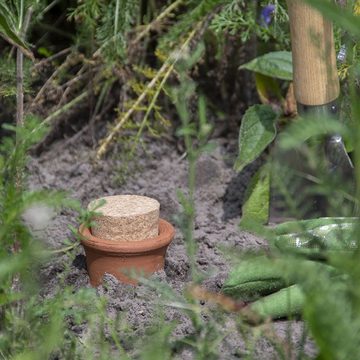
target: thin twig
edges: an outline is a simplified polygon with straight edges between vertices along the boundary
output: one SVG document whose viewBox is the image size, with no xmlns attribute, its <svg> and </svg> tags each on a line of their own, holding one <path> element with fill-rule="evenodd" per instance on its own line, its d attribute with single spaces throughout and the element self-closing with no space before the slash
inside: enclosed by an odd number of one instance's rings
<svg viewBox="0 0 360 360">
<path fill-rule="evenodd" d="M 84 65 L 83 65 L 74 78 L 69 81 L 68 84 L 63 93 L 58 104 L 58 106 L 62 106 L 62 105 L 66 100 L 67 95 L 69 94 L 72 89 L 72 85 L 77 81 L 81 79 L 82 75 L 83 76 L 89 75 L 87 73 L 83 74 L 83 73 L 85 70 L 86 66 Z M 62 87 L 66 85 L 64 83 L 64 85 Z"/>
<path fill-rule="evenodd" d="M 24 124 L 24 92 L 23 85 L 24 81 L 23 66 L 23 52 L 18 46 L 17 51 L 17 71 L 16 69 L 17 75 L 17 91 L 16 100 L 17 104 L 16 123 L 17 127 L 22 127 Z M 29 7 L 24 20 L 20 25 L 20 37 L 25 38 L 30 22 L 32 15 L 33 11 L 32 7 Z M 23 11 L 23 7 L 21 7 L 20 11 Z M 22 13 L 20 17 L 22 20 Z"/>
<path fill-rule="evenodd" d="M 88 91 L 85 91 L 79 95 L 75 98 L 51 114 L 45 119 L 42 122 L 39 126 L 45 125 L 46 124 L 50 122 L 55 118 L 61 114 L 65 112 L 77 104 L 81 101 L 88 96 Z"/>
<path fill-rule="evenodd" d="M 32 130 L 30 134 L 32 134 L 36 132 L 45 125 L 49 123 L 58 116 L 65 112 L 77 104 L 81 101 L 88 96 L 88 91 L 85 91 L 79 95 L 71 101 L 62 107 L 51 114 L 40 123 L 37 127 Z"/>
<path fill-rule="evenodd" d="M 52 61 L 64 55 L 65 55 L 71 51 L 71 48 L 65 48 L 57 53 L 42 60 L 35 64 L 34 67 L 37 68 L 42 66 L 47 63 Z"/>
<path fill-rule="evenodd" d="M 20 48 L 17 48 L 16 67 L 16 81 L 17 85 L 16 98 L 16 125 L 17 129 L 23 128 L 24 124 L 24 107 L 23 76 L 23 54 Z M 15 175 L 15 185 L 18 192 L 20 192 L 22 187 L 22 176 L 23 172 L 21 167 L 17 167 Z M 16 138 L 16 148 L 20 145 L 19 135 L 17 133 Z"/>
<path fill-rule="evenodd" d="M 29 108 L 32 108 L 34 105 L 41 97 L 44 93 L 48 86 L 49 86 L 59 73 L 63 71 L 68 66 L 71 59 L 71 53 L 66 59 L 64 63 L 59 66 L 47 80 L 40 90 L 39 91 L 34 99 L 31 104 Z"/>
<path fill-rule="evenodd" d="M 148 107 L 139 129 L 134 140 L 132 148 L 130 153 L 131 157 L 134 153 L 137 144 L 139 140 L 147 121 L 150 115 L 163 88 L 168 78 L 171 74 L 174 68 L 175 64 L 176 63 L 172 63 L 169 67 L 155 93 Z"/>
<path fill-rule="evenodd" d="M 169 16 L 170 16 L 173 11 L 182 4 L 184 0 L 178 0 L 174 2 L 158 15 L 158 17 L 148 24 L 146 26 L 138 35 L 135 39 L 134 42 L 135 43 L 139 42 L 142 38 L 148 34 L 156 25 Z"/>
<path fill-rule="evenodd" d="M 16 82 L 17 86 L 16 97 L 16 124 L 17 128 L 22 128 L 24 125 L 24 82 L 23 59 L 24 54 L 20 47 L 17 47 L 16 60 Z M 32 15 L 34 9 L 30 6 L 26 13 L 24 21 L 22 21 L 23 15 L 20 16 L 21 21 L 20 24 L 20 38 L 25 39 Z M 17 168 L 15 176 L 15 181 L 16 187 L 19 192 L 21 191 L 22 183 L 22 168 Z M 19 139 L 16 135 L 16 143 L 19 147 Z M 20 11 L 23 11 L 23 7 L 21 7 Z"/>
<path fill-rule="evenodd" d="M 76 132 L 73 136 L 66 139 L 63 144 L 63 147 L 66 148 L 71 144 L 78 140 L 89 128 L 89 124 L 87 124 L 80 130 Z"/>
<path fill-rule="evenodd" d="M 27 31 L 29 27 L 31 18 L 32 18 L 33 12 L 33 7 L 29 7 L 29 8 L 26 14 L 22 28 L 22 34 L 24 38 L 25 38 Z"/>
<path fill-rule="evenodd" d="M 41 18 L 49 11 L 58 3 L 61 1 L 59 0 L 56 0 L 52 1 L 49 5 L 45 7 L 45 9 L 41 11 L 41 13 L 37 16 L 40 18 Z"/>
<path fill-rule="evenodd" d="M 78 82 L 84 78 L 90 75 L 88 74 L 90 73 L 84 73 L 85 68 L 83 66 L 79 71 L 73 78 L 61 85 L 61 88 L 64 89 L 65 89 L 72 86 L 74 84 Z M 96 68 L 94 69 L 90 70 L 94 72 L 95 72 Z"/>
<path fill-rule="evenodd" d="M 17 84 L 16 105 L 16 123 L 17 127 L 22 127 L 24 124 L 24 107 L 23 98 L 24 100 L 23 83 L 24 79 L 23 74 L 23 55 L 22 51 L 18 48 L 17 47 L 16 69 L 16 74 L 17 72 L 16 79 Z"/>
<path fill-rule="evenodd" d="M 135 43 L 142 39 L 149 31 L 155 27 L 155 25 L 170 15 L 184 0 L 178 0 L 173 3 L 160 14 L 159 15 L 156 19 L 146 26 L 144 30 L 138 35 L 134 41 L 134 43 Z M 98 57 L 101 53 L 102 49 L 108 44 L 113 41 L 116 42 L 121 35 L 121 34 L 114 31 L 114 35 L 111 37 L 98 48 L 94 53 L 92 57 L 94 58 Z"/>
</svg>

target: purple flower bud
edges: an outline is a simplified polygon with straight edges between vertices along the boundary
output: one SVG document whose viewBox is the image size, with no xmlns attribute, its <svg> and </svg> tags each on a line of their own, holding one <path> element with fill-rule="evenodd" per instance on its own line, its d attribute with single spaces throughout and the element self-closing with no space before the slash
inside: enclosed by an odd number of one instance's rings
<svg viewBox="0 0 360 360">
<path fill-rule="evenodd" d="M 269 4 L 263 8 L 261 12 L 260 21 L 262 26 L 267 27 L 271 23 L 273 14 L 275 10 L 275 5 L 271 4 Z"/>
</svg>

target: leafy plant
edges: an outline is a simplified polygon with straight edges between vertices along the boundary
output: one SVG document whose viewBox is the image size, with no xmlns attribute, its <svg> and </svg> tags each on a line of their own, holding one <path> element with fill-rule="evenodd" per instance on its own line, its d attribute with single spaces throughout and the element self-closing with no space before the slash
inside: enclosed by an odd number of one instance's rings
<svg viewBox="0 0 360 360">
<path fill-rule="evenodd" d="M 287 126 L 279 137 L 279 148 L 296 162 L 296 153 L 302 154 L 303 168 L 289 174 L 289 167 L 284 164 L 284 157 L 269 163 L 274 166 L 276 178 L 284 181 L 279 187 L 285 188 L 283 193 L 288 195 L 285 202 L 299 216 L 295 198 L 297 194 L 288 191 L 295 176 L 308 180 L 308 185 L 302 187 L 300 196 L 320 194 L 328 200 L 328 209 L 339 216 L 287 222 L 273 227 L 265 227 L 259 223 L 264 223 L 262 215 L 244 212 L 248 219 L 242 224 L 247 229 L 267 239 L 269 243 L 269 250 L 258 257 L 237 261 L 223 288 L 227 293 L 245 299 L 250 296 L 255 302 L 245 307 L 244 312 L 250 321 L 263 321 L 267 318 L 291 317 L 295 315 L 302 315 L 319 349 L 318 359 L 345 359 L 354 357 L 359 350 L 360 344 L 355 335 L 359 332 L 359 318 L 357 311 L 359 300 L 359 287 L 355 280 L 359 273 L 359 267 L 356 263 L 358 252 L 359 219 L 358 214 L 358 192 L 346 177 L 326 171 L 319 149 L 319 141 L 330 134 L 338 133 L 356 143 L 358 136 L 358 125 L 350 122 L 342 123 L 321 117 L 311 116 L 298 120 Z M 352 110 L 352 116 L 359 116 L 358 95 L 355 89 L 355 74 L 350 71 L 348 79 L 354 81 L 349 86 L 346 99 Z M 309 2 L 331 19 L 336 20 L 335 10 L 336 6 L 325 1 Z M 250 203 L 255 207 L 261 188 L 256 188 L 253 192 L 255 200 Z M 354 19 L 354 15 L 343 12 L 341 24 L 348 15 L 350 24 Z M 355 173 L 359 179 L 359 164 L 356 160 Z M 353 66 L 358 67 L 358 57 L 353 57 Z M 354 159 L 358 158 L 359 147 L 355 147 Z M 248 274 L 244 273 L 246 266 L 252 271 Z M 278 122 L 278 127 L 283 127 L 282 122 Z M 357 36 L 357 32 L 353 31 L 353 36 Z"/>
<path fill-rule="evenodd" d="M 7 130 L 16 132 L 16 144 L 13 136 L 2 139 L 0 150 L 0 205 L 1 211 L 0 222 L 1 226 L 0 237 L 1 248 L 0 253 L 0 276 L 1 280 L 0 293 L 0 341 L 1 355 L 5 358 L 9 357 L 35 359 L 41 357 L 46 358 L 64 342 L 65 314 L 71 313 L 65 304 L 69 301 L 85 305 L 83 292 L 76 300 L 69 289 L 50 300 L 44 300 L 40 298 L 35 275 L 39 270 L 40 265 L 49 259 L 49 253 L 41 245 L 40 241 L 34 237 L 28 224 L 24 223 L 23 216 L 26 211 L 34 211 L 32 207 L 39 204 L 57 208 L 67 205 L 74 205 L 72 201 L 66 201 L 61 193 L 49 193 L 42 191 L 33 192 L 17 187 L 15 180 L 19 170 L 25 167 L 28 149 L 44 135 L 44 128 L 34 132 L 38 124 L 38 120 L 34 118 L 27 118 L 23 127 L 6 126 Z M 21 251 L 14 251 L 14 244 L 21 246 Z"/>
<path fill-rule="evenodd" d="M 197 125 L 193 120 L 188 110 L 188 104 L 195 91 L 195 85 L 191 80 L 187 79 L 186 70 L 190 68 L 201 54 L 204 48 L 200 46 L 194 54 L 189 59 L 183 58 L 178 65 L 181 72 L 180 86 L 173 90 L 172 96 L 182 122 L 182 127 L 177 131 L 177 135 L 184 138 L 187 156 L 189 161 L 188 180 L 188 196 L 178 190 L 178 197 L 181 204 L 183 212 L 178 219 L 179 226 L 183 229 L 185 242 L 189 258 L 193 281 L 196 282 L 198 277 L 196 266 L 196 244 L 193 235 L 195 220 L 195 197 L 196 171 L 197 161 L 202 153 L 211 149 L 211 145 L 207 142 L 211 129 L 211 125 L 207 122 L 206 107 L 205 99 L 201 96 L 198 101 L 198 114 L 199 120 Z"/>
<path fill-rule="evenodd" d="M 240 33 L 242 42 L 247 42 L 255 35 L 260 41 L 267 42 L 272 41 L 276 43 L 279 48 L 283 49 L 289 47 L 289 38 L 287 26 L 288 20 L 285 1 L 275 1 L 271 4 L 267 1 L 248 3 L 245 1 L 227 1 L 223 6 L 221 11 L 215 15 L 210 27 L 217 33 L 228 32 L 233 35 Z M 259 14 L 259 7 L 263 11 L 269 6 L 273 6 L 273 9 L 269 15 L 266 15 L 267 19 L 263 19 L 263 14 Z"/>
<path fill-rule="evenodd" d="M 96 52 L 96 56 L 102 56 L 109 60 L 113 61 L 118 58 L 125 59 L 127 39 L 127 33 L 131 30 L 136 19 L 136 16 L 139 9 L 139 0 L 117 0 L 111 1 L 107 4 L 98 2 L 93 0 L 86 0 L 70 11 L 69 15 L 69 19 L 74 19 L 79 25 L 79 40 L 81 45 L 87 44 L 92 52 Z"/>
<path fill-rule="evenodd" d="M 280 53 L 270 53 L 260 57 L 242 66 L 243 68 L 255 71 L 257 76 L 259 73 L 262 77 L 258 79 L 257 86 L 259 94 L 265 104 L 261 105 L 254 105 L 248 109 L 242 119 L 239 135 L 239 153 L 234 166 L 235 170 L 240 172 L 248 165 L 260 156 L 274 140 L 277 135 L 281 114 L 277 108 L 275 111 L 271 105 L 271 99 L 266 88 L 270 86 L 271 90 L 278 95 L 278 99 L 283 100 L 280 94 L 280 88 L 278 83 L 272 81 L 273 78 L 286 79 L 292 78 L 292 71 L 290 71 L 288 66 L 289 60 L 288 53 L 282 52 Z M 264 166 L 254 178 L 247 194 L 247 198 L 243 206 L 243 225 L 247 218 L 257 218 L 262 222 L 266 223 L 268 219 L 270 194 L 270 166 Z"/>
<path fill-rule="evenodd" d="M 291 81 L 293 77 L 291 52 L 283 51 L 274 51 L 276 52 L 271 52 L 258 57 L 251 61 L 241 66 L 241 68 L 249 70 L 259 74 L 278 79 Z"/>
<path fill-rule="evenodd" d="M 33 56 L 29 48 L 25 42 L 22 38 L 21 34 L 22 24 L 24 20 L 24 14 L 26 10 L 26 5 L 25 7 L 24 2 L 9 2 L 9 4 L 3 3 L 0 4 L 0 34 L 4 39 L 20 49 L 24 54 L 33 59 Z M 27 7 L 29 7 L 31 3 L 28 1 Z"/>
</svg>

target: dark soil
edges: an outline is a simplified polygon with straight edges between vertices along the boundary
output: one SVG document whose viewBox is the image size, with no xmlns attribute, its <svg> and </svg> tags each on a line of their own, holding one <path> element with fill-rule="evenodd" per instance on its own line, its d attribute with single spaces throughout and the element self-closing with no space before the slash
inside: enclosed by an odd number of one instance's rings
<svg viewBox="0 0 360 360">
<path fill-rule="evenodd" d="M 137 159 L 139 171 L 135 172 L 123 185 L 117 185 L 115 180 L 121 162 L 114 153 L 121 152 L 114 150 L 110 156 L 96 165 L 91 158 L 93 151 L 82 142 L 71 143 L 60 140 L 52 145 L 51 150 L 44 152 L 38 157 L 31 158 L 29 169 L 31 174 L 29 180 L 30 187 L 34 189 L 54 189 L 67 191 L 71 197 L 78 199 L 85 208 L 91 200 L 108 195 L 123 194 L 136 194 L 149 196 L 157 199 L 161 205 L 161 217 L 172 222 L 172 217 L 180 210 L 176 194 L 176 189 L 187 190 L 187 162 L 185 157 L 178 153 L 175 146 L 164 140 L 149 141 L 147 156 L 141 156 Z M 203 285 L 210 291 L 219 292 L 230 267 L 219 248 L 224 246 L 233 249 L 242 250 L 257 249 L 266 246 L 266 242 L 248 233 L 240 231 L 238 226 L 245 189 L 256 164 L 240 174 L 234 173 L 232 166 L 237 144 L 235 139 L 220 138 L 215 140 L 217 147 L 210 155 L 202 156 L 197 165 L 196 217 L 195 236 L 199 249 L 197 256 L 197 263 L 200 270 L 206 274 L 207 278 Z M 153 321 L 156 316 L 154 305 L 160 301 L 155 291 L 150 291 L 143 285 L 136 287 L 119 283 L 110 274 L 104 277 L 104 286 L 100 286 L 97 291 L 108 298 L 108 314 L 114 318 L 118 312 L 124 313 L 135 334 L 141 336 L 145 327 Z M 65 282 L 77 288 L 90 287 L 83 250 L 79 246 L 75 259 L 70 262 L 68 254 L 60 255 L 50 264 L 44 268 L 41 275 L 43 294 L 47 297 L 52 295 L 58 282 L 58 275 L 64 272 L 67 264 L 71 267 Z M 165 269 L 152 277 L 166 283 L 176 292 L 180 292 L 189 280 L 189 265 L 181 232 L 177 227 L 175 239 L 168 249 Z M 76 214 L 71 211 L 63 211 L 55 217 L 45 230 L 47 244 L 54 249 L 63 247 L 63 240 L 67 238 L 73 239 L 68 224 L 76 225 Z M 239 358 L 244 349 L 244 343 L 235 329 L 235 314 L 224 324 L 229 334 L 222 343 L 220 353 L 223 359 Z M 177 325 L 174 331 L 174 337 L 189 335 L 193 330 L 190 320 L 178 310 L 171 307 L 165 307 L 166 321 L 176 320 Z M 290 328 L 294 348 L 299 347 L 303 326 L 302 322 L 276 321 L 273 325 L 279 337 L 285 339 Z M 276 353 L 266 340 L 257 341 L 256 359 L 277 359 Z M 192 359 L 192 353 L 187 349 L 178 356 L 182 359 Z M 307 354 L 315 354 L 314 348 L 311 343 L 306 343 Z M 73 329 L 81 337 L 86 329 Z"/>
</svg>

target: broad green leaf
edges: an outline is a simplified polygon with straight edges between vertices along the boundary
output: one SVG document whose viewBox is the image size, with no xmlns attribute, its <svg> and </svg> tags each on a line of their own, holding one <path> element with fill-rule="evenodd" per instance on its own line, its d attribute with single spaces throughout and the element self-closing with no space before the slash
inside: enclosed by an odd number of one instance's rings
<svg viewBox="0 0 360 360">
<path fill-rule="evenodd" d="M 249 257 L 241 260 L 237 265 L 233 266 L 223 286 L 222 291 L 226 294 L 244 301 L 254 301 L 261 297 L 275 292 L 290 285 L 297 283 L 299 276 L 296 272 L 288 271 L 293 265 L 290 259 L 262 256 Z M 323 263 L 310 260 L 303 260 L 303 264 L 308 264 L 320 271 L 325 271 L 332 276 L 339 276 L 338 270 L 333 267 Z"/>
<path fill-rule="evenodd" d="M 271 52 L 256 58 L 249 62 L 241 66 L 240 69 L 245 69 L 271 77 L 279 79 L 291 81 L 293 77 L 292 62 L 292 57 L 291 52 L 285 51 L 278 51 L 276 52 Z"/>
<path fill-rule="evenodd" d="M 246 222 L 255 222 L 263 224 L 268 222 L 269 213 L 270 191 L 270 175 L 268 166 L 264 166 L 253 177 L 247 190 L 245 202 L 242 208 L 242 218 L 239 226 L 246 226 Z"/>
<path fill-rule="evenodd" d="M 287 221 L 276 226 L 274 229 L 276 235 L 285 235 L 290 233 L 310 231 L 323 226 L 330 225 L 334 224 L 340 226 L 343 224 L 354 224 L 360 220 L 359 218 L 353 217 L 323 217 L 319 218 L 302 220 Z"/>
<path fill-rule="evenodd" d="M 355 232 L 359 219 L 357 218 L 334 218 L 328 217 L 326 218 L 322 218 L 298 221 L 291 221 L 279 225 L 274 229 L 276 236 L 275 244 L 279 249 L 294 248 L 309 249 L 309 253 L 315 254 L 317 249 L 328 250 L 348 250 L 356 248 L 357 243 L 356 241 Z"/>
<path fill-rule="evenodd" d="M 259 73 L 255 73 L 255 79 L 256 87 L 260 100 L 262 104 L 272 104 L 276 105 L 280 107 L 284 99 L 281 94 L 279 83 L 276 79 Z"/>
<path fill-rule="evenodd" d="M 237 265 L 232 268 L 227 279 L 224 284 L 222 289 L 225 294 L 238 298 L 244 301 L 254 301 L 260 297 L 274 292 L 292 283 L 289 279 L 284 279 L 284 273 L 282 268 L 278 265 L 274 259 L 269 260 L 267 257 L 260 256 L 254 258 L 244 259 Z"/>
<path fill-rule="evenodd" d="M 256 159 L 274 139 L 276 135 L 276 122 L 278 118 L 278 114 L 275 113 L 269 105 L 254 105 L 248 109 L 242 119 L 239 135 L 239 153 L 234 166 L 235 170 L 239 172 L 247 165 Z"/>
<path fill-rule="evenodd" d="M 286 288 L 282 289 L 277 292 L 262 298 L 255 302 L 250 305 L 250 309 L 263 320 L 270 318 L 271 319 L 277 319 L 296 315 L 301 314 L 304 306 L 305 298 L 303 293 L 300 287 L 296 284 Z"/>
</svg>

